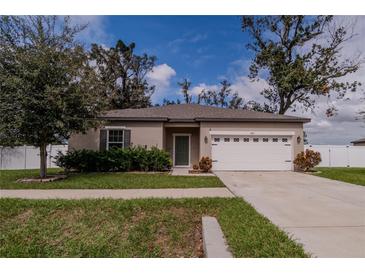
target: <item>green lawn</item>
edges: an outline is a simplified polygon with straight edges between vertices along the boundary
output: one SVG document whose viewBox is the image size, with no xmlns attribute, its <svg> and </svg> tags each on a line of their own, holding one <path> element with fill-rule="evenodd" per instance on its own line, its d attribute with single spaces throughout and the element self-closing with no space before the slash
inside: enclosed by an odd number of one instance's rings
<svg viewBox="0 0 365 274">
<path fill-rule="evenodd" d="M 243 200 L 238 198 L 205 198 L 203 199 L 162 199 L 116 200 L 107 199 L 93 200 L 40 200 L 0 199 L 0 257 L 199 257 L 203 256 L 201 237 L 201 217 L 208 215 L 217 217 L 220 224 L 235 257 L 303 257 L 307 256 L 301 247 Z"/>
<path fill-rule="evenodd" d="M 354 184 L 365 186 L 365 168 L 315 168 L 321 173 L 317 173 L 314 175 L 327 178 L 341 181 Z"/>
<path fill-rule="evenodd" d="M 4 170 L 0 172 L 0 189 L 84 189 L 122 189 L 145 188 L 188 188 L 211 187 L 224 187 L 223 183 L 215 176 L 172 176 L 167 174 L 127 173 L 79 173 L 71 174 L 67 179 L 48 183 L 20 183 L 15 180 L 21 178 L 38 176 L 38 170 Z M 60 172 L 60 169 L 50 169 L 48 174 L 54 174 Z"/>
</svg>

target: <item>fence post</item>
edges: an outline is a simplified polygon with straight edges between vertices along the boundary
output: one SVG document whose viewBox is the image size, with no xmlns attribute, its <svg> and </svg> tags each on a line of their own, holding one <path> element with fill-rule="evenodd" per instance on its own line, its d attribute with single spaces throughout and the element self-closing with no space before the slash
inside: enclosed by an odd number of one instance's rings
<svg viewBox="0 0 365 274">
<path fill-rule="evenodd" d="M 3 169 L 3 148 L 5 147 L 1 146 L 0 153 L 0 169 Z"/>
<path fill-rule="evenodd" d="M 27 155 L 27 147 L 28 146 L 24 145 L 24 169 L 27 169 L 27 159 L 26 161 Z"/>
<path fill-rule="evenodd" d="M 329 152 L 329 167 L 331 167 L 331 151 L 330 146 L 328 150 Z"/>
</svg>

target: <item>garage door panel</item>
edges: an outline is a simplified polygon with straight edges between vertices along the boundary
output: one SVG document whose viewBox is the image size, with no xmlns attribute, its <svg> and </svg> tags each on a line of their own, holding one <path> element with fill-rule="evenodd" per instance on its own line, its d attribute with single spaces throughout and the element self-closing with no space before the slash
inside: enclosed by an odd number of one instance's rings
<svg viewBox="0 0 365 274">
<path fill-rule="evenodd" d="M 292 167 L 291 158 L 292 153 L 291 140 L 288 136 L 284 138 L 288 142 L 282 142 L 282 137 L 261 137 L 258 142 L 252 142 L 252 136 L 248 136 L 250 141 L 248 142 L 243 142 L 243 136 L 213 136 L 212 149 L 213 169 L 216 170 L 291 170 Z M 233 142 L 233 138 L 239 138 L 239 142 Z M 225 142 L 223 138 L 229 138 L 230 142 Z M 214 138 L 219 138 L 219 142 L 214 142 Z M 273 138 L 278 138 L 277 142 L 273 142 Z M 263 138 L 265 138 L 269 142 L 263 142 Z"/>
</svg>

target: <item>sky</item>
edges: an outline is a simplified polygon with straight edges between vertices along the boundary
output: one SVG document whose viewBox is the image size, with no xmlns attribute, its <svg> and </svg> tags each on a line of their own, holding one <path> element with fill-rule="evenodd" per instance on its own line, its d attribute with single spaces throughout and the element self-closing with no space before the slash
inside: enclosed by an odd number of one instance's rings
<svg viewBox="0 0 365 274">
<path fill-rule="evenodd" d="M 152 98 L 153 103 L 160 103 L 164 98 L 171 99 L 181 98 L 177 82 L 185 78 L 189 79 L 192 83 L 192 93 L 196 94 L 203 88 L 216 87 L 222 79 L 228 79 L 232 84 L 232 90 L 238 92 L 246 101 L 253 100 L 264 102 L 260 92 L 267 84 L 263 78 L 256 82 L 249 81 L 248 70 L 253 54 L 245 46 L 249 41 L 249 36 L 241 31 L 241 18 L 237 16 L 76 16 L 71 19 L 76 23 L 88 23 L 88 28 L 78 38 L 87 46 L 93 43 L 101 44 L 107 47 L 114 46 L 117 40 L 121 39 L 126 43 L 136 42 L 136 54 L 144 53 L 158 57 L 153 71 L 146 76 L 149 83 L 156 86 L 156 90 Z M 313 120 L 304 126 L 311 144 L 349 144 L 353 140 L 365 137 L 365 122 L 357 119 L 359 108 L 364 108 L 365 102 L 360 99 L 365 96 L 365 63 L 358 72 L 347 77 L 349 81 L 355 80 L 364 82 L 363 87 L 356 93 L 349 92 L 344 100 L 336 100 L 334 104 L 338 110 L 338 114 L 329 118 L 325 116 L 325 111 L 328 106 L 328 98 L 320 98 L 315 110 L 310 112 L 299 109 L 294 113 L 287 113 L 292 115 L 308 117 Z M 365 44 L 365 16 L 342 16 L 335 18 L 335 22 L 344 24 L 355 23 L 354 33 L 357 35 L 343 47 L 343 58 L 362 52 Z"/>
</svg>

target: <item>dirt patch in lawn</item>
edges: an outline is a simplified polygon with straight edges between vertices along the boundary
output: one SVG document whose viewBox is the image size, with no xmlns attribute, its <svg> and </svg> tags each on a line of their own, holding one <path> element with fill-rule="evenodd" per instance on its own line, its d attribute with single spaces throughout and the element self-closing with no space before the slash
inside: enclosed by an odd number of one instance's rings
<svg viewBox="0 0 365 274">
<path fill-rule="evenodd" d="M 31 218 L 33 214 L 33 210 L 32 209 L 28 209 L 15 216 L 15 221 L 21 223 L 27 223 L 30 218 Z"/>
<path fill-rule="evenodd" d="M 128 238 L 129 235 L 136 233 L 140 233 L 141 237 L 143 237 L 143 232 L 140 232 L 141 227 L 153 233 L 151 234 L 147 249 L 152 252 L 157 250 L 161 257 L 203 257 L 202 235 L 201 216 L 197 214 L 194 210 L 181 207 L 171 207 L 158 211 L 142 211 L 140 210 L 133 215 L 123 230 L 123 237 Z"/>
</svg>

